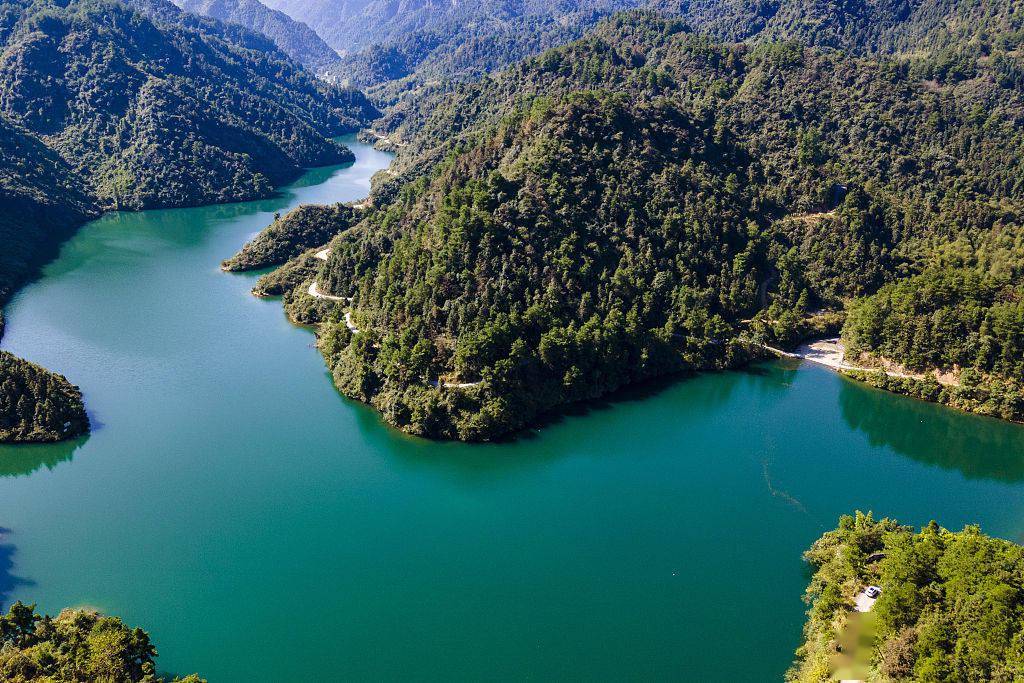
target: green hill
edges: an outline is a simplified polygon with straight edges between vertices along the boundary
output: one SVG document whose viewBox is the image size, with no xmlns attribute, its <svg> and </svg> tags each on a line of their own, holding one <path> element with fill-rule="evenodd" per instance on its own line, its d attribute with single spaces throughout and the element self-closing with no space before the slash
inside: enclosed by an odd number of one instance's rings
<svg viewBox="0 0 1024 683">
<path fill-rule="evenodd" d="M 633 12 L 607 21 L 585 38 L 473 83 L 425 88 L 390 110 L 379 126 L 404 143 L 391 175 L 375 184 L 373 213 L 333 242 L 331 258 L 320 274 L 321 291 L 354 298 L 351 316 L 361 333 L 351 336 L 337 315 L 326 318 L 322 347 L 342 392 L 375 404 L 389 421 L 413 433 L 465 439 L 491 438 L 526 425 L 549 409 L 663 373 L 729 366 L 747 357 L 741 339 L 787 344 L 805 332 L 813 313 L 837 310 L 930 267 L 965 269 L 986 277 L 1019 278 L 1024 264 L 1020 223 L 1023 102 L 1020 89 L 1002 79 L 995 59 L 978 60 L 971 75 L 933 72 L 934 62 L 854 57 L 783 43 L 723 45 L 687 31 L 684 23 Z M 308 320 L 301 289 L 285 300 Z M 482 383 L 460 389 L 434 388 L 437 382 Z"/>
</svg>

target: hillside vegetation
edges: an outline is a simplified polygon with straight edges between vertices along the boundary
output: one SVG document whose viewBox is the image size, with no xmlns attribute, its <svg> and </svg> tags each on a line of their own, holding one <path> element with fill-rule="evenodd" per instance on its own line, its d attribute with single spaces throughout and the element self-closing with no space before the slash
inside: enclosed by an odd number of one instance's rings
<svg viewBox="0 0 1024 683">
<path fill-rule="evenodd" d="M 156 674 L 155 663 L 157 652 L 146 632 L 138 628 L 130 628 L 117 618 L 105 616 L 86 610 L 65 610 L 55 618 L 36 614 L 34 606 L 16 602 L 6 615 L 0 614 L 0 679 L 9 683 L 42 683 L 51 682 L 82 683 L 104 681 L 123 683 L 164 683 L 167 679 Z M 206 683 L 195 674 L 182 678 L 174 677 L 174 683 Z"/>
<path fill-rule="evenodd" d="M 449 79 L 468 80 L 574 39 L 616 11 L 639 8 L 652 9 L 683 21 L 694 31 L 720 41 L 753 43 L 793 40 L 824 50 L 839 50 L 858 55 L 894 55 L 923 64 L 940 73 L 974 71 L 974 62 L 1019 41 L 1024 25 L 1024 7 L 1012 0 L 957 1 L 949 0 L 621 0 L 596 2 L 588 1 L 549 4 L 488 2 L 477 4 L 424 3 L 402 14 L 390 16 L 371 1 L 357 16 L 373 17 L 373 24 L 358 33 L 368 42 L 329 71 L 332 79 L 370 89 L 373 98 L 390 105 L 408 91 Z M 1002 58 L 1008 78 L 1020 78 L 1020 68 Z M 307 1 L 300 5 L 315 6 L 317 0 Z"/>
<path fill-rule="evenodd" d="M 359 93 L 326 87 L 279 52 L 269 40 L 240 28 L 189 15 L 160 0 L 133 7 L 103 0 L 77 0 L 61 7 L 39 0 L 8 16 L 9 27 L 0 34 L 0 110 L 57 151 L 83 179 L 104 209 L 135 209 L 245 200 L 265 196 L 274 186 L 292 179 L 304 167 L 337 163 L 351 159 L 351 152 L 329 138 L 354 130 L 373 112 Z"/>
<path fill-rule="evenodd" d="M 972 525 L 959 532 L 946 531 L 933 522 L 918 532 L 888 519 L 877 521 L 858 512 L 855 517 L 843 516 L 837 529 L 824 534 L 804 556 L 816 570 L 805 595 L 810 604 L 803 643 L 786 680 L 803 683 L 833 681 L 841 642 L 843 655 L 851 656 L 858 628 L 869 651 L 862 653 L 871 681 L 1010 681 L 1024 677 L 1024 547 L 985 535 Z M 878 585 L 883 591 L 867 616 L 852 611 L 854 595 L 868 585 Z"/>
<path fill-rule="evenodd" d="M 936 74 L 933 62 L 847 56 L 788 43 L 722 45 L 692 32 L 681 22 L 642 12 L 615 16 L 581 40 L 472 83 L 423 88 L 388 111 L 377 127 L 404 143 L 390 175 L 375 183 L 371 215 L 336 239 L 319 276 L 321 291 L 354 298 L 351 317 L 361 332 L 351 337 L 341 321 L 324 324 L 321 346 L 343 393 L 374 403 L 388 421 L 414 433 L 468 439 L 492 438 L 529 423 L 545 410 L 667 372 L 724 367 L 746 359 L 744 340 L 786 343 L 798 338 L 810 313 L 841 309 L 928 268 L 954 269 L 1001 282 L 1019 282 L 1023 265 L 1021 215 L 1024 105 L 1019 87 L 1002 79 L 996 59 L 978 60 L 972 73 Z M 981 367 L 1011 380 L 1019 370 L 1002 363 Z M 438 382 L 479 383 L 458 391 L 434 387 Z M 996 401 L 1016 411 L 1017 395 L 1005 393 Z M 1011 356 L 1017 343 L 1009 331 L 1001 338 Z M 944 337 L 921 338 L 934 349 Z"/>
</svg>

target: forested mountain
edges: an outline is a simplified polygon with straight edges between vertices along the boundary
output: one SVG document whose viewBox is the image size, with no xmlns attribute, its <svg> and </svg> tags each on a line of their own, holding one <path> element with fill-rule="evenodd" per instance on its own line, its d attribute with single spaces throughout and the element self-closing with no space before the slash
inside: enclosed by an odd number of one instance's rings
<svg viewBox="0 0 1024 683">
<path fill-rule="evenodd" d="M 1018 59 L 1012 40 L 964 72 L 937 72 L 935 61 L 852 57 L 787 43 L 722 45 L 690 32 L 684 23 L 632 12 L 607 21 L 585 38 L 477 82 L 422 89 L 392 109 L 377 127 L 405 142 L 390 176 L 375 185 L 373 212 L 334 241 L 329 261 L 319 275 L 321 291 L 353 298 L 351 317 L 360 332 L 352 336 L 337 314 L 327 315 L 320 344 L 342 392 L 374 403 L 389 421 L 413 433 L 469 439 L 488 438 L 522 426 L 547 409 L 664 372 L 727 366 L 745 359 L 744 339 L 784 342 L 795 338 L 816 310 L 839 310 L 889 284 L 934 268 L 964 270 L 986 281 L 1018 283 L 1024 269 L 1021 226 L 1024 101 L 1016 83 L 1003 77 L 1004 64 Z M 979 371 L 1001 380 L 995 401 L 1012 408 L 1023 400 L 1016 368 L 980 361 L 1020 347 L 1011 334 L 996 340 L 997 353 L 967 352 Z M 285 299 L 297 318 L 316 318 L 300 286 Z M 962 332 L 964 319 L 937 316 L 928 324 L 950 329 L 930 339 Z M 979 310 L 1014 292 L 980 293 Z M 986 314 L 968 317 L 981 344 Z M 312 264 L 304 262 L 281 272 L 307 277 Z M 457 390 L 435 384 L 479 382 Z"/>
<path fill-rule="evenodd" d="M 40 0 L 9 15 L 0 56 L 0 111 L 41 138 L 84 178 L 103 207 L 136 209 L 250 199 L 268 194 L 272 186 L 294 177 L 302 167 L 335 163 L 351 158 L 349 151 L 329 138 L 355 129 L 372 111 L 358 93 L 327 87 L 289 60 L 265 38 L 239 28 L 185 14 L 171 4 L 155 0 L 138 9 L 105 0 L 79 0 L 60 7 Z"/>
<path fill-rule="evenodd" d="M 551 12 L 537 12 L 519 15 L 514 14 L 457 16 L 443 21 L 432 22 L 429 27 L 397 34 L 345 57 L 326 72 L 326 76 L 339 83 L 359 87 L 373 86 L 414 75 L 414 82 L 395 84 L 389 90 L 402 90 L 418 83 L 453 78 L 465 80 L 499 69 L 549 48 L 560 46 L 578 38 L 588 29 L 617 10 L 637 6 L 636 0 L 616 0 L 609 2 L 584 2 L 553 7 Z"/>
<path fill-rule="evenodd" d="M 735 41 L 755 38 L 766 40 L 798 40 L 807 45 L 844 50 L 860 54 L 883 53 L 914 53 L 924 50 L 933 53 L 954 51 L 1008 38 L 1024 28 L 1024 7 L 1012 0 L 662 0 L 653 6 L 671 13 L 677 13 L 696 29 L 724 40 Z"/>
<path fill-rule="evenodd" d="M 454 26 L 463 27 L 467 32 L 464 37 L 471 39 L 489 31 L 515 25 L 519 20 L 530 17 L 560 20 L 577 13 L 591 11 L 605 12 L 635 6 L 637 0 L 558 0 L 551 2 L 536 0 L 487 0 L 483 2 L 464 3 L 440 0 L 270 0 L 268 4 L 309 25 L 342 55 L 349 54 L 371 46 L 392 43 L 418 31 L 430 32 L 440 30 L 444 34 Z"/>
<path fill-rule="evenodd" d="M 139 628 L 131 628 L 115 617 L 104 616 L 89 610 L 65 610 L 56 617 L 42 616 L 35 612 L 35 606 L 16 602 L 6 615 L 0 613 L 0 679 L 9 683 L 106 681 L 122 683 L 163 683 L 169 679 L 157 674 L 155 666 L 157 652 L 147 633 Z M 183 678 L 174 677 L 173 683 L 204 683 L 203 679 L 194 674 Z"/>
<path fill-rule="evenodd" d="M 887 518 L 879 521 L 858 512 L 855 517 L 843 516 L 836 530 L 825 533 L 804 556 L 816 570 L 805 595 L 810 605 L 803 643 L 786 680 L 801 683 L 822 683 L 839 678 L 894 681 L 1011 681 L 1024 676 L 1024 627 L 1020 605 L 1024 595 L 1024 547 L 984 535 L 976 526 L 952 533 L 933 522 L 918 532 Z M 882 592 L 868 613 L 853 611 L 853 597 L 868 585 L 878 585 Z"/>
<path fill-rule="evenodd" d="M 257 0 L 176 0 L 176 4 L 185 11 L 240 25 L 270 38 L 279 49 L 294 60 L 316 72 L 337 62 L 339 57 L 316 33 L 305 24 L 294 20 L 283 12 L 269 8 Z"/>
</svg>

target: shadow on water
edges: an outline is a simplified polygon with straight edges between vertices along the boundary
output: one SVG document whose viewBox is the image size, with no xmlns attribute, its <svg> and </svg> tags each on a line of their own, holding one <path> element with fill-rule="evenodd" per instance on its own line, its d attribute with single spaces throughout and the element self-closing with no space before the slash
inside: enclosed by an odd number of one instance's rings
<svg viewBox="0 0 1024 683">
<path fill-rule="evenodd" d="M 1012 483 L 1024 481 L 1024 427 L 996 419 L 967 414 L 947 407 L 897 395 L 844 378 L 841 385 L 839 398 L 842 416 L 849 426 L 864 433 L 872 446 L 888 446 L 898 453 L 920 462 L 950 470 L 957 470 L 969 479 L 986 479 Z"/>
<path fill-rule="evenodd" d="M 513 432 L 493 441 L 498 444 L 506 444 L 537 439 L 541 431 L 566 422 L 570 418 L 579 418 L 586 417 L 594 413 L 608 411 L 619 405 L 641 402 L 659 395 L 681 382 L 695 378 L 695 374 L 676 374 L 654 378 L 626 386 L 598 398 L 579 401 L 564 405 L 543 413 L 537 417 L 529 427 Z"/>
<path fill-rule="evenodd" d="M 44 467 L 51 471 L 61 463 L 71 460 L 75 451 L 83 445 L 89 438 L 88 434 L 72 440 L 50 444 L 34 444 L 0 445 L 0 477 L 16 477 L 28 475 Z"/>
<path fill-rule="evenodd" d="M 16 552 L 15 546 L 4 542 L 4 537 L 10 533 L 9 529 L 0 527 L 0 613 L 6 613 L 9 598 L 17 587 L 35 585 L 32 581 L 15 576 L 13 572 L 14 568 L 14 556 Z"/>
<path fill-rule="evenodd" d="M 370 406 L 339 396 L 343 400 L 356 407 L 355 416 L 359 433 L 370 434 L 383 428 L 388 429 L 395 437 L 389 456 L 407 467 L 432 469 L 445 474 L 476 481 L 499 478 L 551 462 L 581 450 L 592 452 L 587 443 L 602 444 L 601 429 L 616 433 L 628 430 L 632 419 L 631 414 L 614 412 L 659 396 L 665 399 L 663 409 L 673 417 L 660 422 L 668 430 L 684 429 L 688 421 L 700 422 L 707 413 L 713 413 L 730 399 L 749 371 L 737 372 L 679 374 L 660 377 L 625 387 L 599 399 L 577 402 L 543 415 L 529 427 L 492 442 L 472 443 L 453 441 L 435 441 L 405 434 L 384 423 L 379 413 Z M 586 433 L 577 433 L 569 423 L 601 412 L 611 412 L 608 419 L 597 425 L 589 423 Z M 749 370 L 760 383 L 762 374 L 772 375 L 780 390 L 787 387 L 779 383 L 776 368 Z M 581 448 L 565 448 L 565 440 L 577 443 Z"/>
<path fill-rule="evenodd" d="M 309 169 L 288 187 L 293 188 L 299 188 L 315 186 L 323 183 L 330 179 L 335 173 L 343 169 L 353 166 L 355 161 L 333 166 L 320 167 Z M 285 196 L 286 193 L 280 191 L 279 196 Z"/>
</svg>

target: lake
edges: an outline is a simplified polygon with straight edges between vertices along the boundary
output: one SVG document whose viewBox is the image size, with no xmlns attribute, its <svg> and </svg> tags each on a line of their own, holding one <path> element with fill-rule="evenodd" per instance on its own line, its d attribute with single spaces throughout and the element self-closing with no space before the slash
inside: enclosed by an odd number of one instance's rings
<svg viewBox="0 0 1024 683">
<path fill-rule="evenodd" d="M 95 429 L 90 436 L 62 445 L 0 447 L 0 605 L 29 600 L 51 614 L 66 606 L 93 606 L 152 632 L 165 673 L 199 672 L 213 681 L 532 679 L 778 681 L 799 643 L 808 573 L 800 553 L 843 514 L 860 508 L 919 526 L 933 519 L 952 529 L 977 522 L 989 533 L 1019 541 L 1024 533 L 1024 428 L 869 389 L 816 366 L 782 361 L 639 388 L 577 410 L 505 444 L 433 443 L 390 430 L 371 410 L 336 393 L 309 330 L 289 324 L 278 301 L 252 298 L 253 274 L 222 274 L 218 265 L 273 218 L 298 204 L 354 200 L 367 195 L 370 176 L 391 158 L 353 141 L 355 165 L 313 170 L 273 199 L 241 204 L 108 215 L 83 227 L 39 280 L 21 291 L 9 306 L 4 348 L 66 375 L 82 387 Z"/>
</svg>

